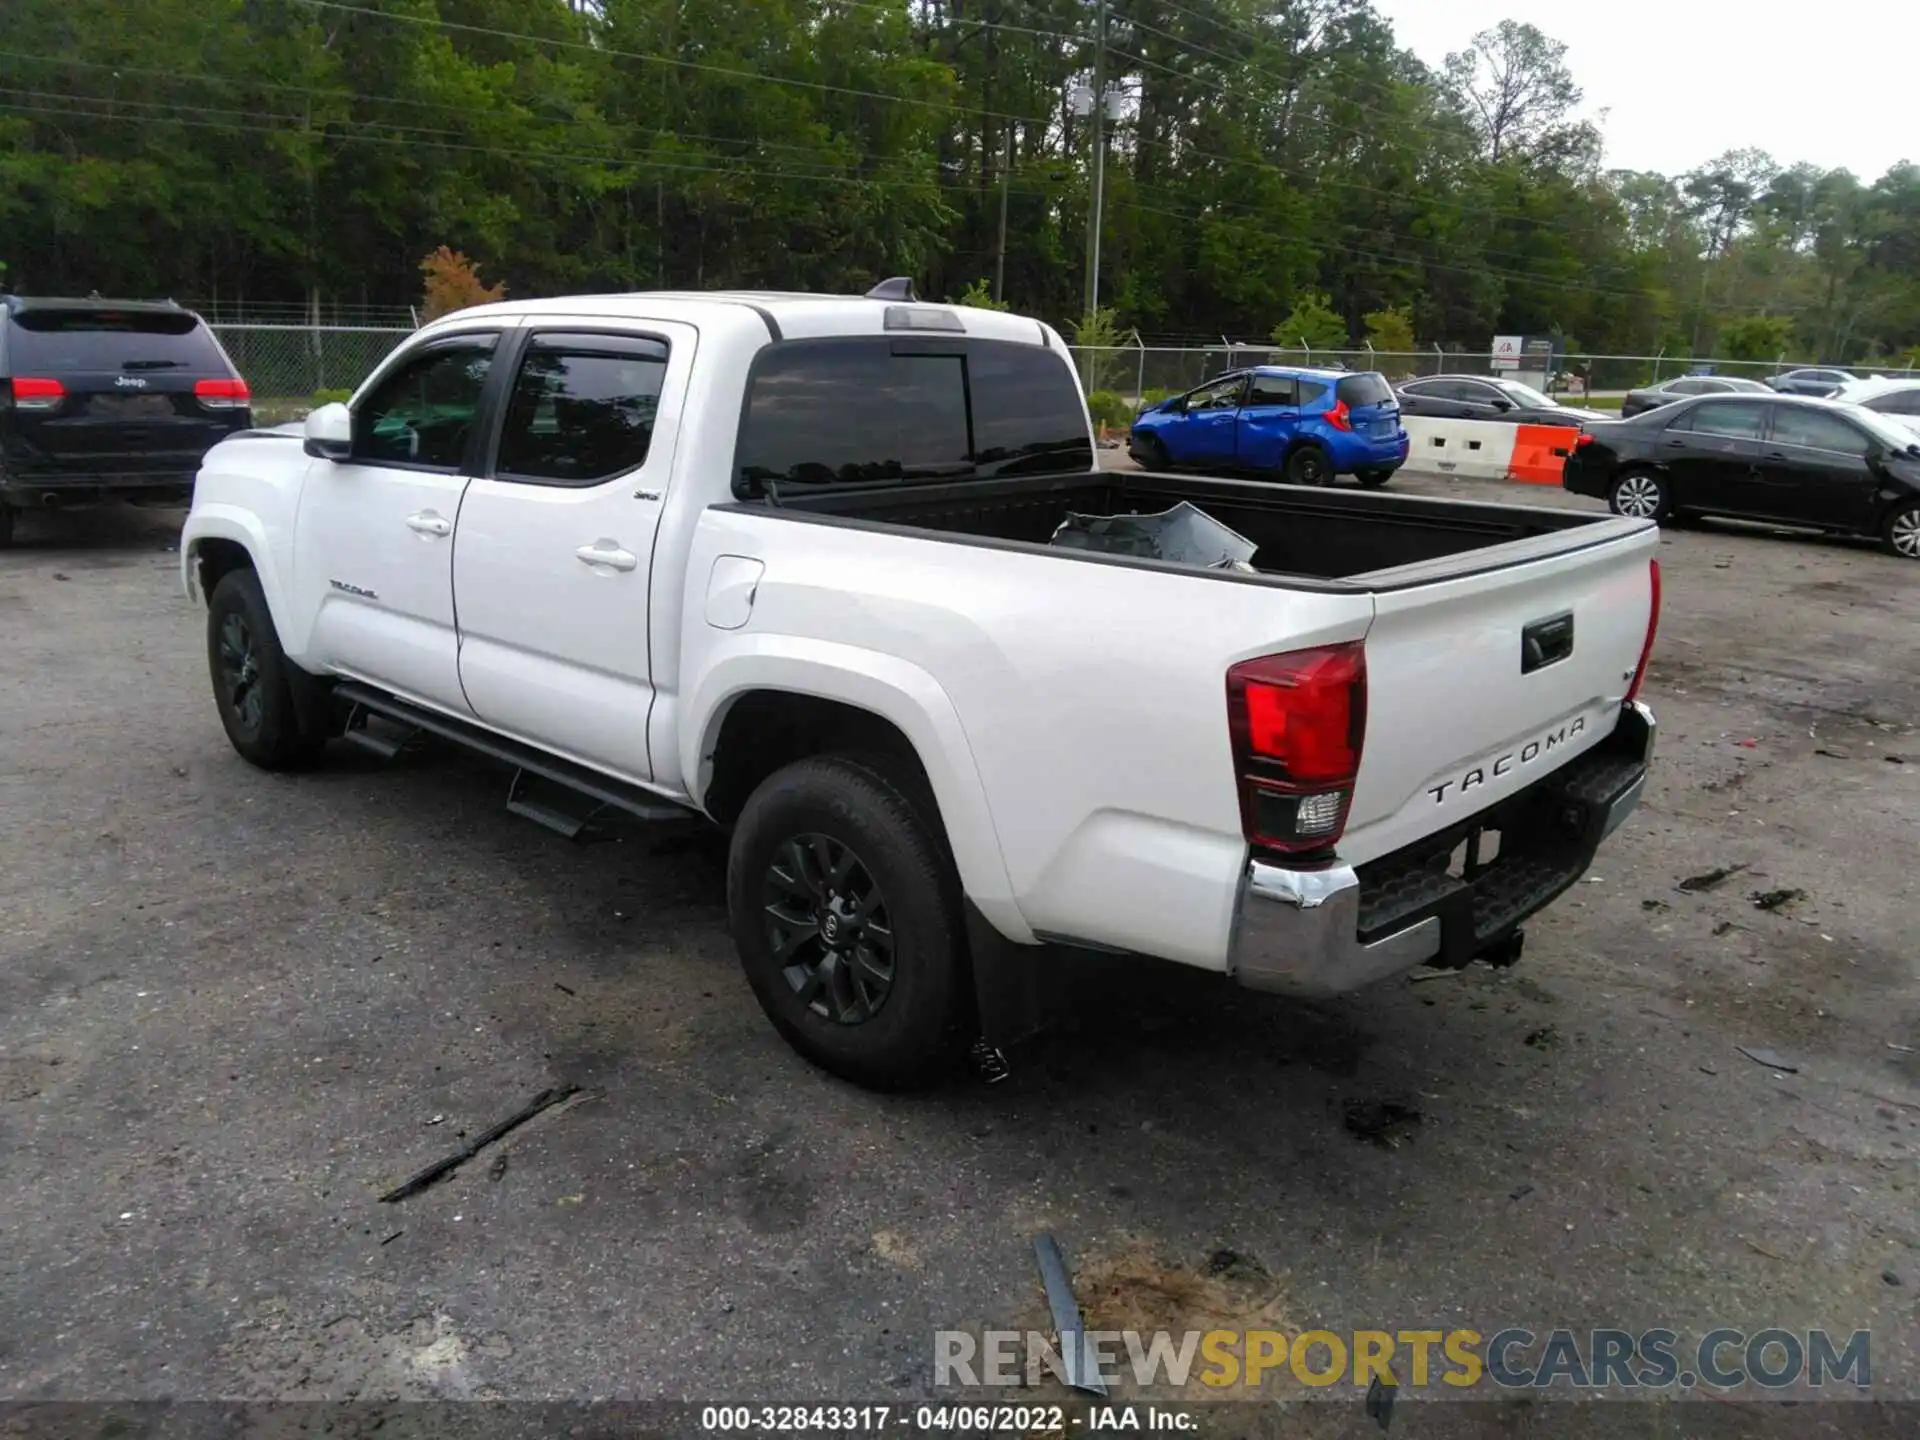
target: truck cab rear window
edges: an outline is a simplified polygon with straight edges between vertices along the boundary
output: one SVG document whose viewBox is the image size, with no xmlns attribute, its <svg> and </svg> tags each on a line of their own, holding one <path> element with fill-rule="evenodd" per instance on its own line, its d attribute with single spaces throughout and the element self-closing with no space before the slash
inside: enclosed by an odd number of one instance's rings
<svg viewBox="0 0 1920 1440">
<path fill-rule="evenodd" d="M 743 499 L 761 496 L 770 481 L 777 486 L 830 486 L 966 479 L 1005 474 L 1090 469 L 1092 456 L 1084 409 L 1070 370 L 1057 352 L 994 341 L 929 342 L 864 338 L 786 342 L 765 351 L 752 377 L 739 446 L 735 490 Z"/>
<path fill-rule="evenodd" d="M 6 351 L 15 370 L 41 370 L 58 373 L 188 369 L 198 373 L 226 375 L 231 369 L 215 340 L 197 316 L 184 312 L 33 308 L 12 315 Z"/>
</svg>

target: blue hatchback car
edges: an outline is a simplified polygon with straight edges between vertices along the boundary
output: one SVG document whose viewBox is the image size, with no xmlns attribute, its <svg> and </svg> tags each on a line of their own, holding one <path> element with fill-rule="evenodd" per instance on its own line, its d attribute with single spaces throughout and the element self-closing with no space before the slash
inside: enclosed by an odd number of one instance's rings
<svg viewBox="0 0 1920 1440">
<path fill-rule="evenodd" d="M 1327 485 L 1338 475 L 1352 474 L 1366 487 L 1382 486 L 1407 459 L 1410 445 L 1394 392 L 1382 374 L 1264 366 L 1222 374 L 1195 390 L 1150 407 L 1137 415 L 1129 433 L 1129 454 L 1148 471 L 1198 467 L 1257 471 L 1298 485 Z"/>
</svg>

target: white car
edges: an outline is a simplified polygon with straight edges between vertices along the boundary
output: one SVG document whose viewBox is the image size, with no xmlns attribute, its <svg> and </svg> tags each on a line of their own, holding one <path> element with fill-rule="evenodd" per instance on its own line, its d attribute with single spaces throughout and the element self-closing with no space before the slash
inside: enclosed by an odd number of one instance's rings
<svg viewBox="0 0 1920 1440">
<path fill-rule="evenodd" d="M 1834 400 L 1859 405 L 1882 414 L 1916 432 L 1920 432 L 1920 376 L 1876 376 L 1854 381 L 1843 387 L 1832 396 Z"/>
<path fill-rule="evenodd" d="M 249 432 L 210 452 L 181 544 L 187 594 L 205 598 L 211 676 L 221 721 L 239 754 L 268 769 L 313 764 L 335 737 L 392 755 L 413 735 L 450 739 L 508 764 L 511 808 L 571 833 L 594 808 L 730 825 L 730 925 L 748 979 L 772 1022 L 807 1057 L 858 1082 L 887 1087 L 927 1079 L 972 1042 L 1015 1039 L 1037 1016 L 1026 1000 L 1062 945 L 1156 957 L 1294 994 L 1347 991 L 1416 966 L 1518 958 L 1520 923 L 1576 880 L 1643 787 L 1654 721 L 1637 699 L 1658 613 L 1657 527 L 1608 515 L 1291 487 L 1241 479 L 1101 473 L 1070 352 L 1050 326 L 1011 314 L 919 303 L 895 281 L 868 297 L 659 293 L 517 302 L 465 310 L 422 328 L 341 404 L 316 409 L 299 432 Z M 1048 543 L 1067 517 L 1158 513 L 1187 501 L 1257 545 L 1250 570 Z"/>
</svg>

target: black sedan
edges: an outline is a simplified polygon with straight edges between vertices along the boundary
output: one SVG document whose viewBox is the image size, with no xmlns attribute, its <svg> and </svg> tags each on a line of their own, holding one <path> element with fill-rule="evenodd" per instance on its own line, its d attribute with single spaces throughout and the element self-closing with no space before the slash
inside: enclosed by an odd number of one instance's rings
<svg viewBox="0 0 1920 1440">
<path fill-rule="evenodd" d="M 1889 419 L 1859 406 L 1777 394 L 1763 398 L 1713 396 L 1680 401 L 1630 420 L 1595 422 L 1577 439 L 1564 468 L 1563 485 L 1572 492 L 1606 499 L 1617 514 L 1661 520 L 1703 515 L 1758 520 L 1833 533 L 1876 537 L 1894 554 L 1920 561 L 1920 437 Z"/>
<path fill-rule="evenodd" d="M 1671 377 L 1649 386 L 1631 390 L 1623 397 L 1620 414 L 1622 418 L 1629 418 L 1681 399 L 1710 394 L 1747 393 L 1770 394 L 1769 387 L 1757 381 L 1734 377 L 1689 375 Z"/>
<path fill-rule="evenodd" d="M 1578 427 L 1589 417 L 1587 411 L 1561 405 L 1535 389 L 1508 379 L 1493 379 L 1470 376 L 1438 376 L 1408 380 L 1395 387 L 1402 415 L 1432 418 L 1486 420 L 1522 424 L 1556 425 Z"/>
<path fill-rule="evenodd" d="M 1769 378 L 1767 385 L 1778 393 L 1823 397 L 1831 397 L 1843 386 L 1853 382 L 1859 378 L 1844 370 L 1829 368 L 1798 368 Z"/>
</svg>

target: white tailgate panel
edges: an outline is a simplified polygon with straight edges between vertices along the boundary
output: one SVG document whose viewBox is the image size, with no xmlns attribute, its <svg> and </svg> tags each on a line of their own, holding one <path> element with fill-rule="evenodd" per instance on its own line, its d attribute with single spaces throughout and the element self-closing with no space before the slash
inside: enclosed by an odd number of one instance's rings
<svg viewBox="0 0 1920 1440">
<path fill-rule="evenodd" d="M 1610 734 L 1644 643 L 1650 607 L 1649 565 L 1658 532 L 1649 532 L 1569 554 L 1447 581 L 1380 593 L 1366 645 L 1369 691 L 1367 727 L 1359 781 L 1341 854 L 1353 864 L 1390 852 L 1513 794 Z M 1528 674 L 1521 673 L 1523 627 L 1572 610 L 1575 643 L 1569 657 Z"/>
</svg>

